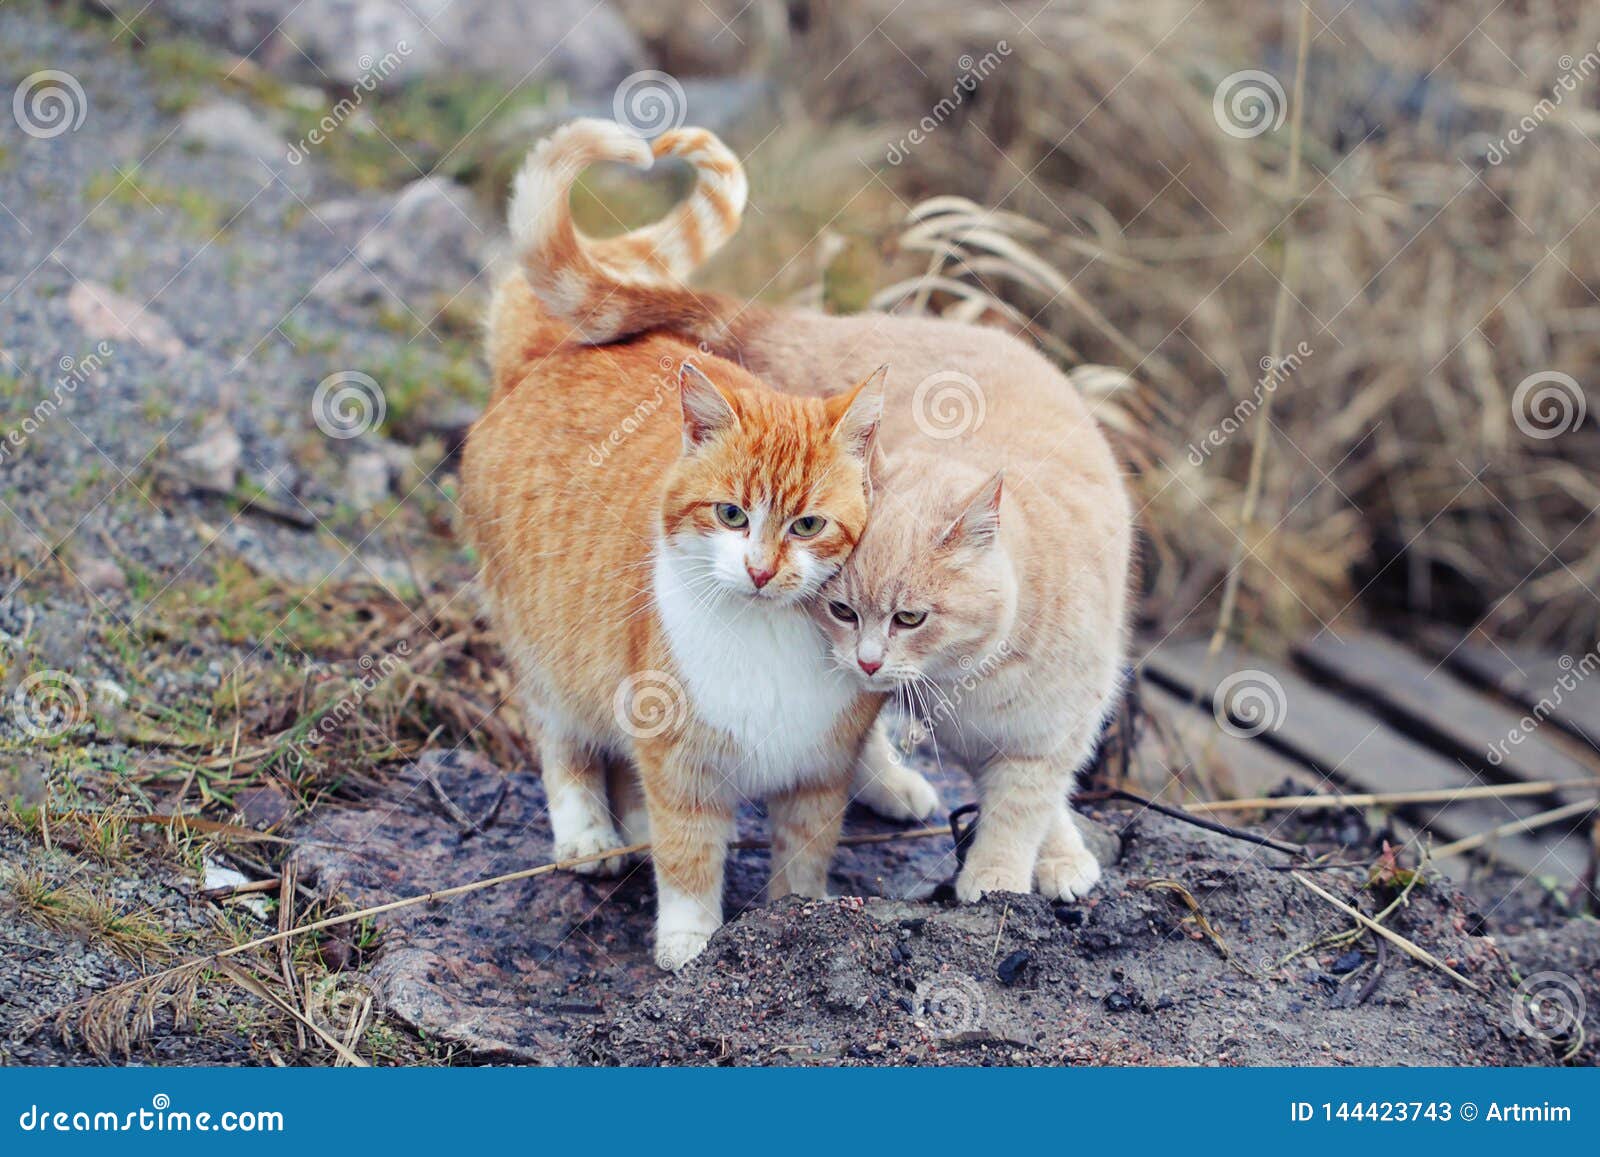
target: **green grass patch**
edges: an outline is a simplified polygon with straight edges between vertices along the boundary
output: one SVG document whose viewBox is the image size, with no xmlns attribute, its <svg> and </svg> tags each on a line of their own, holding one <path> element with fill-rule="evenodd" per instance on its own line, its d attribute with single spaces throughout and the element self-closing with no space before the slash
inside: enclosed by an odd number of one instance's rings
<svg viewBox="0 0 1600 1157">
<path fill-rule="evenodd" d="M 85 197 L 97 208 L 111 207 L 138 213 L 154 213 L 163 218 L 173 213 L 187 228 L 208 236 L 218 232 L 234 214 L 234 209 L 209 193 L 199 189 L 169 187 L 144 175 L 137 166 L 130 169 L 102 172 L 91 177 L 86 184 Z"/>
</svg>

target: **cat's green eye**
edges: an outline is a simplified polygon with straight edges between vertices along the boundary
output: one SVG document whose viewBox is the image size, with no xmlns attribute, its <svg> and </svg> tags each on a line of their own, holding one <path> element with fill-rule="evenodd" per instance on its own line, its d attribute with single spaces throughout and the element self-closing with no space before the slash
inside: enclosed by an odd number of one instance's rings
<svg viewBox="0 0 1600 1157">
<path fill-rule="evenodd" d="M 731 503 L 718 503 L 714 508 L 714 512 L 718 520 L 726 527 L 732 529 L 743 529 L 747 527 L 749 522 L 748 514 L 740 507 Z"/>
<path fill-rule="evenodd" d="M 802 539 L 810 539 L 820 534 L 827 524 L 826 519 L 820 516 L 808 515 L 794 520 L 790 526 L 790 532 L 796 537 Z"/>
<path fill-rule="evenodd" d="M 829 603 L 829 613 L 840 622 L 853 623 L 857 622 L 857 616 L 851 607 L 841 602 L 834 601 Z"/>
<path fill-rule="evenodd" d="M 913 628 L 922 624 L 927 618 L 926 612 L 900 611 L 894 615 L 895 624 L 905 628 Z"/>
</svg>

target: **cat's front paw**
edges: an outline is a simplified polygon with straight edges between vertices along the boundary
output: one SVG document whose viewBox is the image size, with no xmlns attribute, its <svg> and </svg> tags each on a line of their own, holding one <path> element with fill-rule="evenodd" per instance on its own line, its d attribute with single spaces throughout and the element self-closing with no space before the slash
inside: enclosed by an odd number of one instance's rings
<svg viewBox="0 0 1600 1157">
<path fill-rule="evenodd" d="M 557 862 L 591 856 L 624 846 L 615 828 L 609 825 L 584 828 L 568 839 L 557 839 L 554 848 L 554 855 Z M 620 856 L 594 860 L 571 866 L 570 870 L 581 875 L 612 877 L 621 875 L 627 865 L 628 857 Z"/>
<path fill-rule="evenodd" d="M 701 954 L 710 938 L 710 933 L 685 930 L 659 933 L 655 949 L 655 960 L 659 967 L 667 971 L 676 972 Z"/>
<path fill-rule="evenodd" d="M 937 791 L 919 774 L 904 768 L 890 768 L 871 773 L 861 784 L 857 799 L 882 818 L 903 822 L 920 822 L 932 815 L 941 802 Z"/>
<path fill-rule="evenodd" d="M 1035 875 L 1039 893 L 1049 899 L 1059 901 L 1073 900 L 1085 896 L 1101 878 L 1101 867 L 1093 854 L 1085 848 L 1079 852 L 1066 856 L 1041 858 L 1036 867 Z"/>
<path fill-rule="evenodd" d="M 1025 894 L 1031 890 L 1031 882 L 1026 872 L 1004 865 L 979 865 L 970 859 L 958 876 L 955 885 L 956 896 L 962 903 L 975 903 L 987 893 L 1001 891 Z"/>
</svg>

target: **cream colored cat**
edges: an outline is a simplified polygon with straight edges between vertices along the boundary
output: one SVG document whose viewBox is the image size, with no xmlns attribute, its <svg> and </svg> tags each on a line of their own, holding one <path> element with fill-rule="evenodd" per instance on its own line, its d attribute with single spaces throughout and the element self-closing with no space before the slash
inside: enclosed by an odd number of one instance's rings
<svg viewBox="0 0 1600 1157">
<path fill-rule="evenodd" d="M 1068 813 L 1067 798 L 1119 696 L 1126 643 L 1133 533 L 1131 506 L 1118 463 L 1095 420 L 1062 372 L 1030 347 L 999 331 L 929 319 L 882 316 L 837 317 L 747 304 L 684 287 L 685 261 L 639 262 L 636 238 L 586 244 L 597 259 L 566 277 L 561 300 L 548 301 L 596 344 L 661 327 L 702 340 L 783 391 L 821 394 L 879 364 L 892 363 L 881 436 L 887 467 L 874 481 L 873 518 L 843 570 L 824 590 L 815 612 L 830 636 L 835 659 L 869 689 L 896 692 L 915 702 L 943 750 L 958 755 L 975 777 L 982 802 L 981 823 L 956 886 L 959 897 L 971 901 L 989 891 L 1038 891 L 1061 900 L 1085 895 L 1100 873 Z M 858 782 L 904 784 L 880 731 L 867 746 Z M 969 421 L 951 431 L 935 412 L 941 390 L 968 394 Z M 679 150 L 671 132 L 654 142 L 656 155 Z"/>
</svg>

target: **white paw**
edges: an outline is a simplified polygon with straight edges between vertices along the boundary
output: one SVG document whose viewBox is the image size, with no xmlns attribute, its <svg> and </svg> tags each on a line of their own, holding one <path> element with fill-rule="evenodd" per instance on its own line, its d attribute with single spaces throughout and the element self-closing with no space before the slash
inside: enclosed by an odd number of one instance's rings
<svg viewBox="0 0 1600 1157">
<path fill-rule="evenodd" d="M 585 828 L 569 839 L 559 839 L 555 842 L 554 855 L 558 862 L 593 855 L 624 846 L 616 830 L 609 825 Z M 570 870 L 579 874 L 610 877 L 621 875 L 627 865 L 627 857 L 610 857 L 573 866 Z"/>
<path fill-rule="evenodd" d="M 1085 849 L 1079 853 L 1065 857 L 1040 858 L 1035 871 L 1038 892 L 1048 899 L 1061 901 L 1077 899 L 1086 895 L 1101 878 L 1101 867 L 1091 852 Z"/>
<path fill-rule="evenodd" d="M 658 933 L 655 949 L 655 960 L 659 967 L 667 971 L 676 972 L 702 953 L 709 940 L 711 934 L 697 931 L 675 931 Z"/>
<path fill-rule="evenodd" d="M 920 775 L 907 770 L 897 769 L 879 773 L 867 783 L 860 796 L 860 801 L 883 818 L 904 822 L 920 822 L 930 817 L 940 805 L 940 798 L 936 790 Z"/>
<path fill-rule="evenodd" d="M 1026 893 L 1031 890 L 1031 881 L 1026 874 L 1000 865 L 980 866 L 969 859 L 967 866 L 958 875 L 955 886 L 957 898 L 964 903 L 975 903 L 987 893 L 999 891 Z"/>
</svg>

